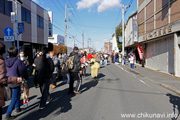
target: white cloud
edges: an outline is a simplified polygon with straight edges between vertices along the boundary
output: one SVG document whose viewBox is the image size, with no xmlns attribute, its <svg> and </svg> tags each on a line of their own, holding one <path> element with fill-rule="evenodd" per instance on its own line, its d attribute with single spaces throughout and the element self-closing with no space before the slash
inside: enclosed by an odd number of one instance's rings
<svg viewBox="0 0 180 120">
<path fill-rule="evenodd" d="M 98 12 L 102 12 L 108 9 L 111 9 L 116 7 L 120 7 L 121 6 L 120 2 L 122 1 L 120 0 L 82 0 L 77 3 L 77 8 L 78 10 L 83 9 L 89 9 L 88 12 L 91 12 L 91 8 L 95 5 L 97 5 L 98 6 L 97 10 Z"/>
<path fill-rule="evenodd" d="M 111 9 L 116 7 L 120 7 L 121 6 L 120 1 L 121 0 L 110 0 L 112 1 L 108 0 L 102 0 L 101 4 L 98 6 L 98 12 L 102 12 L 108 9 Z"/>
<path fill-rule="evenodd" d="M 77 9 L 81 9 L 90 8 L 101 1 L 102 0 L 82 0 L 78 2 L 77 5 Z"/>
</svg>

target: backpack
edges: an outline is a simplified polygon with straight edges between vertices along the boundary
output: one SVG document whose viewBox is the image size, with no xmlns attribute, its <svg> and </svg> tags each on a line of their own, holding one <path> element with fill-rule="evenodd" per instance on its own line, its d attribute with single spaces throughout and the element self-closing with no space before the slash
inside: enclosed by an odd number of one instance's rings
<svg viewBox="0 0 180 120">
<path fill-rule="evenodd" d="M 68 57 L 66 61 L 67 68 L 70 70 L 72 70 L 74 67 L 74 56 L 70 56 L 72 57 Z"/>
</svg>

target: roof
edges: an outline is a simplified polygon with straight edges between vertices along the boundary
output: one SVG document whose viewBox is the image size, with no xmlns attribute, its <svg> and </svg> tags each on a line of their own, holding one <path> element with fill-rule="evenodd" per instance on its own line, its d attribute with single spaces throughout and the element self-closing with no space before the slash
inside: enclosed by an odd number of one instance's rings
<svg viewBox="0 0 180 120">
<path fill-rule="evenodd" d="M 134 13 L 129 16 L 127 21 L 126 24 L 126 26 L 130 18 L 136 15 L 137 13 L 137 9 Z"/>
</svg>

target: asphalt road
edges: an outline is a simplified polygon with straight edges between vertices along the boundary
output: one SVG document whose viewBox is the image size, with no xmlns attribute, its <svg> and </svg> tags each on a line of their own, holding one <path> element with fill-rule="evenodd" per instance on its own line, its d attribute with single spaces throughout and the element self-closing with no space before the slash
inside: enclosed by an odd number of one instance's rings
<svg viewBox="0 0 180 120">
<path fill-rule="evenodd" d="M 51 94 L 54 100 L 49 104 L 48 104 L 46 109 L 39 111 L 38 109 L 38 105 L 40 94 L 39 90 L 31 87 L 30 98 L 30 105 L 27 110 L 23 112 L 18 115 L 17 120 L 67 120 L 180 120 L 179 116 L 173 117 L 172 113 L 178 114 L 180 110 L 180 97 L 173 93 L 165 89 L 160 86 L 155 84 L 143 77 L 134 72 L 130 71 L 124 69 L 118 65 L 113 64 L 106 66 L 101 66 L 97 82 L 90 77 L 90 70 L 86 73 L 89 75 L 83 80 L 83 84 L 81 88 L 82 93 L 80 95 L 72 96 L 67 95 L 68 89 L 68 85 L 60 82 L 58 86 L 55 90 L 51 90 Z M 128 118 L 130 114 L 132 118 Z"/>
</svg>

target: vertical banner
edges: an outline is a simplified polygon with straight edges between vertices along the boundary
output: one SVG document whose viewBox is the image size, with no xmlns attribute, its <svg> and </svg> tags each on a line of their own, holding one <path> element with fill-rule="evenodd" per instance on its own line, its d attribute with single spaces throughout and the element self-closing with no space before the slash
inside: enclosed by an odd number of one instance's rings
<svg viewBox="0 0 180 120">
<path fill-rule="evenodd" d="M 49 23 L 48 28 L 49 33 L 48 31 L 48 37 L 52 37 L 53 35 L 53 28 L 52 24 L 53 26 L 53 21 L 52 17 L 53 17 L 52 11 L 48 11 L 49 22 L 48 25 Z"/>
<path fill-rule="evenodd" d="M 137 48 L 139 55 L 139 56 L 142 61 L 143 57 L 143 53 L 144 55 L 144 59 L 145 57 L 145 55 L 144 50 L 142 45 L 138 45 Z"/>
<path fill-rule="evenodd" d="M 133 19 L 133 40 L 134 42 L 138 42 L 138 24 L 137 19 Z"/>
</svg>

